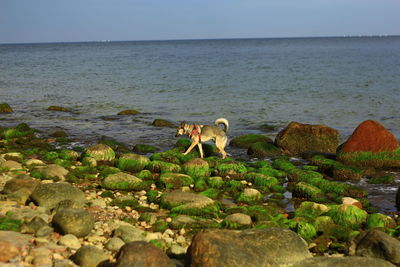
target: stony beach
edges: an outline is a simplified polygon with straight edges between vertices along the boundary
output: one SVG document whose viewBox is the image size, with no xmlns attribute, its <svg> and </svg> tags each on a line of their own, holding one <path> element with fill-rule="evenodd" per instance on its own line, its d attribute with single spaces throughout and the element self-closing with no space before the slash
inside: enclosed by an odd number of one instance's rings
<svg viewBox="0 0 400 267">
<path fill-rule="evenodd" d="M 371 184 L 390 184 L 394 182 L 400 169 L 400 146 L 395 137 L 377 121 L 368 120 L 355 127 L 353 134 L 341 145 L 338 131 L 328 126 L 292 122 L 273 139 L 261 134 L 250 134 L 234 137 L 228 145 L 242 150 L 250 156 L 246 159 L 230 157 L 222 160 L 214 144 L 204 144 L 205 158 L 201 159 L 196 149 L 187 155 L 182 154 L 190 144 L 190 139 L 181 138 L 167 150 L 161 151 L 148 144 L 135 144 L 133 150 L 126 145 L 107 138 L 91 146 L 74 146 L 74 141 L 63 131 L 43 133 L 22 122 L 11 127 L 0 127 L 0 266 L 272 266 L 400 266 L 400 220 L 397 212 L 386 214 L 380 212 L 368 199 L 368 192 L 359 185 L 362 179 Z M 154 127 L 173 127 L 175 123 L 154 118 Z M 0 107 L 0 114 L 6 116 L 14 110 L 4 102 Z M 134 110 L 123 110 L 117 116 L 136 116 Z M 48 108 L 53 112 L 69 112 L 62 107 L 53 106 Z M 400 206 L 400 196 L 394 205 Z"/>
</svg>

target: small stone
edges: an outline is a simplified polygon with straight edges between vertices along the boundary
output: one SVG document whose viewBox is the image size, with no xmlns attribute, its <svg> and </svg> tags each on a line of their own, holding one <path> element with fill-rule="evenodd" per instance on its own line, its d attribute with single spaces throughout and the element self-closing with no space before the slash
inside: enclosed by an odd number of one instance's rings
<svg viewBox="0 0 400 267">
<path fill-rule="evenodd" d="M 72 260 L 77 264 L 80 266 L 87 267 L 94 267 L 98 266 L 101 262 L 108 260 L 109 257 L 105 252 L 98 248 L 94 246 L 83 246 L 72 256 Z"/>
<path fill-rule="evenodd" d="M 117 237 L 111 237 L 113 238 L 109 239 L 105 245 L 105 248 L 113 252 L 115 252 L 119 251 L 121 247 L 125 244 L 124 241 Z"/>
<path fill-rule="evenodd" d="M 79 239 L 75 236 L 71 234 L 68 234 L 61 237 L 58 243 L 61 245 L 65 246 L 71 249 L 78 250 L 81 246 Z"/>
</svg>

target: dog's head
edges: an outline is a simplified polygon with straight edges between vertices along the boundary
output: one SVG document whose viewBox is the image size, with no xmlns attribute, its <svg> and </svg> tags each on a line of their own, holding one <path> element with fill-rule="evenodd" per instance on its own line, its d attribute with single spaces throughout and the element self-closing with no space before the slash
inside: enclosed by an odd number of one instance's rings
<svg viewBox="0 0 400 267">
<path fill-rule="evenodd" d="M 177 129 L 175 136 L 176 137 L 181 136 L 179 135 L 184 135 L 186 131 L 185 128 L 186 126 L 186 122 L 181 122 L 179 127 Z"/>
</svg>

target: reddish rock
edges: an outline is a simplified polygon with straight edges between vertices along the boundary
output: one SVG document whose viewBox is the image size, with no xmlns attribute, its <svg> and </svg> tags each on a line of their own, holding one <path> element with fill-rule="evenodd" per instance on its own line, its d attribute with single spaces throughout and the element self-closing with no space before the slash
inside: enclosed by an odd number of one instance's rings
<svg viewBox="0 0 400 267">
<path fill-rule="evenodd" d="M 339 132 L 332 128 L 323 125 L 319 125 L 303 124 L 296 122 L 291 122 L 286 128 L 279 132 L 275 140 L 275 144 L 284 151 L 287 155 L 300 155 L 305 152 L 310 152 L 335 153 L 337 148 L 339 144 Z"/>
<path fill-rule="evenodd" d="M 15 257 L 18 255 L 19 255 L 19 250 L 17 247 L 10 243 L 9 242 L 0 240 L 0 262 L 6 262 Z"/>
<path fill-rule="evenodd" d="M 142 241 L 137 241 L 128 243 L 122 246 L 117 255 L 117 260 L 116 267 L 129 266 L 157 267 L 159 266 L 170 267 L 176 266 L 163 251 L 157 247 L 149 243 Z"/>
<path fill-rule="evenodd" d="M 353 133 L 348 139 L 340 148 L 340 152 L 381 152 L 392 151 L 396 150 L 399 146 L 398 142 L 392 133 L 391 133 L 383 126 L 378 122 L 372 120 L 368 120 L 363 122 L 355 129 Z"/>
</svg>

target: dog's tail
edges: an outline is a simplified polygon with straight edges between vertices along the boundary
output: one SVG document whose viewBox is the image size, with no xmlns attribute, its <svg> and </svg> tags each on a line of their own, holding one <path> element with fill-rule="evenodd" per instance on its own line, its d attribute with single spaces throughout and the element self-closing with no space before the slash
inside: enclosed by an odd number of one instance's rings
<svg viewBox="0 0 400 267">
<path fill-rule="evenodd" d="M 220 118 L 216 120 L 215 123 L 217 125 L 222 124 L 224 125 L 224 129 L 222 130 L 226 133 L 227 132 L 229 127 L 229 123 L 227 119 L 223 118 Z"/>
</svg>

